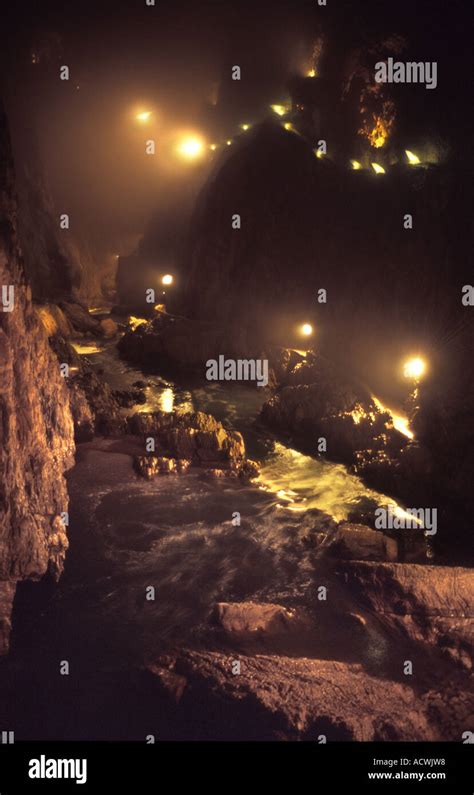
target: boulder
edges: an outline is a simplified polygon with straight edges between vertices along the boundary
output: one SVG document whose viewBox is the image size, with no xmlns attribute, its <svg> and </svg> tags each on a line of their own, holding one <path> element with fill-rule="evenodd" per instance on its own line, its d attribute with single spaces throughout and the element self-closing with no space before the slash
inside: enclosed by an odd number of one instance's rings
<svg viewBox="0 0 474 795">
<path fill-rule="evenodd" d="M 245 461 L 245 445 L 240 433 L 227 430 L 213 416 L 198 412 L 179 413 L 175 412 L 141 412 L 128 419 L 130 433 L 155 437 L 161 449 L 172 458 L 190 460 L 196 465 L 210 467 L 214 464 L 237 470 Z"/>
<path fill-rule="evenodd" d="M 373 530 L 365 525 L 346 522 L 342 522 L 338 527 L 330 547 L 331 553 L 341 559 L 356 560 L 389 561 L 396 561 L 398 557 L 398 546 L 396 540 L 385 535 L 381 532 Z"/>
<path fill-rule="evenodd" d="M 285 634 L 289 632 L 300 631 L 303 627 L 307 628 L 310 622 L 301 611 L 270 603 L 238 602 L 240 603 L 218 603 L 215 608 L 214 620 L 226 633 L 236 636 L 251 636 L 256 634 L 275 635 Z"/>
<path fill-rule="evenodd" d="M 429 644 L 468 670 L 472 670 L 474 655 L 474 570 L 460 567 L 433 566 L 399 563 L 346 562 L 338 565 L 338 574 L 362 602 L 372 610 L 386 623 L 407 635 L 412 640 Z"/>
</svg>

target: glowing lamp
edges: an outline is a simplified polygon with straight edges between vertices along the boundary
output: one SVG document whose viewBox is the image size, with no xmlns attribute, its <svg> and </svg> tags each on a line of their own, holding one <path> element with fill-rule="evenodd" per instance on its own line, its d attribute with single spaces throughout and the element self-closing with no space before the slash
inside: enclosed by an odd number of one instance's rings
<svg viewBox="0 0 474 795">
<path fill-rule="evenodd" d="M 136 114 L 136 120 L 142 123 L 144 123 L 148 122 L 151 116 L 151 111 L 146 111 Z"/>
<path fill-rule="evenodd" d="M 312 78 L 316 77 L 316 71 L 313 67 L 313 69 L 309 70 L 307 74 L 307 77 Z"/>
<path fill-rule="evenodd" d="M 406 361 L 404 365 L 404 376 L 411 379 L 418 380 L 423 376 L 426 371 L 426 364 L 424 360 L 419 357 L 415 357 Z"/>
<path fill-rule="evenodd" d="M 407 154 L 408 161 L 410 165 L 417 165 L 421 162 L 418 156 L 412 152 L 408 150 L 405 150 L 406 156 Z"/>
<path fill-rule="evenodd" d="M 163 276 L 161 281 L 163 285 L 171 285 L 173 282 L 173 276 L 169 274 L 167 274 Z"/>
<path fill-rule="evenodd" d="M 374 170 L 376 174 L 383 174 L 385 173 L 385 169 L 380 165 L 376 163 L 371 163 L 372 167 Z"/>
<path fill-rule="evenodd" d="M 214 143 L 209 146 L 209 147 L 211 151 L 215 151 L 217 148 L 217 144 Z"/>
<path fill-rule="evenodd" d="M 226 145 L 229 146 L 232 144 L 232 139 L 231 141 L 230 139 L 226 141 Z"/>
<path fill-rule="evenodd" d="M 313 329 L 312 325 L 308 323 L 304 323 L 301 327 L 301 334 L 304 336 L 308 336 L 312 335 L 313 331 Z"/>
<path fill-rule="evenodd" d="M 248 131 L 250 129 L 251 125 L 247 123 L 243 123 L 245 124 L 241 124 L 240 127 L 243 131 Z"/>
<path fill-rule="evenodd" d="M 271 110 L 279 116 L 283 116 L 286 115 L 287 111 L 286 107 L 282 105 L 278 104 L 274 104 L 270 106 Z"/>
<path fill-rule="evenodd" d="M 187 136 L 181 140 L 177 147 L 178 154 L 183 158 L 187 160 L 194 160 L 202 156 L 204 149 L 203 140 L 196 136 Z"/>
<path fill-rule="evenodd" d="M 361 170 L 362 168 L 362 166 L 360 162 L 356 160 L 351 160 L 351 165 L 353 170 Z"/>
</svg>

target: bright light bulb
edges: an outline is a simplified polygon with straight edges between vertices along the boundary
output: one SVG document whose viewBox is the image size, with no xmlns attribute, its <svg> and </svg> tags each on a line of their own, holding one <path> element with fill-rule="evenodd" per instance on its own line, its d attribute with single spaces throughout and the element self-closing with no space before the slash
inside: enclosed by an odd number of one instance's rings
<svg viewBox="0 0 474 795">
<path fill-rule="evenodd" d="M 426 370 L 426 363 L 421 357 L 415 357 L 406 361 L 404 365 L 404 377 L 417 380 L 422 377 Z"/>
<path fill-rule="evenodd" d="M 307 74 L 307 77 L 312 78 L 316 77 L 316 71 L 313 67 L 313 69 L 309 70 Z"/>
<path fill-rule="evenodd" d="M 243 123 L 245 124 L 241 124 L 240 127 L 243 131 L 248 131 L 250 129 L 251 125 L 247 123 Z"/>
<path fill-rule="evenodd" d="M 231 141 L 230 139 L 226 141 L 226 145 L 229 146 L 232 144 L 232 139 Z"/>
<path fill-rule="evenodd" d="M 177 152 L 185 159 L 190 160 L 194 160 L 202 156 L 204 149 L 203 140 L 196 136 L 187 136 L 181 140 L 177 147 Z"/>
<path fill-rule="evenodd" d="M 313 332 L 313 328 L 311 324 L 307 323 L 306 323 L 301 326 L 301 333 L 305 336 L 310 336 Z"/>
<path fill-rule="evenodd" d="M 146 111 L 136 114 L 136 119 L 142 123 L 146 123 L 150 119 L 151 115 L 151 111 Z"/>
<path fill-rule="evenodd" d="M 211 144 L 209 148 L 212 150 L 210 151 L 215 151 L 217 148 L 217 144 Z"/>
<path fill-rule="evenodd" d="M 351 160 L 351 165 L 353 170 L 361 170 L 362 168 L 362 166 L 360 162 L 355 160 Z"/>
<path fill-rule="evenodd" d="M 374 170 L 376 174 L 383 174 L 385 173 L 385 169 L 383 167 L 376 163 L 371 163 L 372 167 Z"/>
<path fill-rule="evenodd" d="M 161 281 L 163 285 L 171 285 L 173 282 L 173 276 L 169 274 L 167 274 L 163 276 Z"/>
<path fill-rule="evenodd" d="M 409 150 L 405 150 L 408 160 L 410 165 L 415 165 L 420 164 L 420 160 L 418 156 Z"/>
<path fill-rule="evenodd" d="M 285 106 L 278 104 L 274 104 L 270 106 L 270 107 L 273 112 L 280 116 L 285 116 L 287 112 L 287 110 Z"/>
</svg>

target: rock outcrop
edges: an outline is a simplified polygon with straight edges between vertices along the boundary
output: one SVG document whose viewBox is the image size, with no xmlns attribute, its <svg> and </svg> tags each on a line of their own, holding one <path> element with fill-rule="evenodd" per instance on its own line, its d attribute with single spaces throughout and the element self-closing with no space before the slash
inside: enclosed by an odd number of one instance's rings
<svg viewBox="0 0 474 795">
<path fill-rule="evenodd" d="M 400 631 L 414 641 L 428 644 L 468 670 L 472 670 L 474 657 L 474 570 L 466 568 L 409 564 L 355 562 L 339 563 L 338 570 L 340 576 L 357 597 L 386 623 Z"/>
<path fill-rule="evenodd" d="M 245 458 L 245 447 L 242 435 L 238 432 L 225 429 L 222 424 L 210 415 L 200 412 L 162 412 L 137 413 L 128 418 L 128 429 L 131 434 L 143 437 L 145 446 L 145 439 L 154 439 L 156 454 L 136 456 L 135 463 L 138 472 L 149 479 L 159 474 L 182 473 L 186 472 L 190 465 L 203 467 L 210 471 L 216 470 L 239 476 L 248 481 L 259 474 L 258 464 Z"/>
<path fill-rule="evenodd" d="M 73 423 L 69 405 L 68 391 L 60 374 L 57 360 L 49 346 L 47 335 L 33 308 L 31 290 L 25 280 L 18 238 L 18 225 L 13 168 L 6 119 L 0 110 L 0 285 L 3 290 L 14 289 L 11 311 L 0 311 L 0 606 L 1 646 L 4 652 L 8 646 L 8 633 L 13 594 L 16 582 L 25 578 L 39 579 L 48 571 L 57 578 L 61 573 L 68 542 L 63 514 L 68 511 L 68 498 L 64 473 L 74 462 Z"/>
<path fill-rule="evenodd" d="M 232 739 L 338 741 L 410 741 L 461 740 L 462 731 L 471 724 L 474 707 L 474 695 L 467 691 L 452 693 L 450 687 L 437 690 L 417 691 L 408 683 L 371 676 L 359 665 L 326 660 L 264 655 L 227 654 L 186 650 L 148 667 L 148 695 L 153 692 L 152 679 L 158 692 L 166 693 L 174 706 L 174 716 L 181 716 L 184 735 L 190 739 Z M 206 703 L 205 718 L 202 712 L 202 703 Z"/>
</svg>

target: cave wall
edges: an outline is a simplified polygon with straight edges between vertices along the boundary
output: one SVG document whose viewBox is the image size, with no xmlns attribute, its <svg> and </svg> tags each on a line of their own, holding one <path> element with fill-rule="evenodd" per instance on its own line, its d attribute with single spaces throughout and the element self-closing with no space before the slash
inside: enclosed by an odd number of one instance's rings
<svg viewBox="0 0 474 795">
<path fill-rule="evenodd" d="M 0 311 L 0 654 L 8 650 L 12 605 L 16 583 L 26 578 L 39 579 L 48 572 L 57 579 L 61 573 L 68 544 L 65 525 L 60 515 L 68 510 L 68 497 L 64 472 L 73 464 L 75 452 L 73 426 L 66 385 L 59 372 L 57 360 L 49 346 L 46 334 L 38 319 L 32 303 L 32 292 L 25 276 L 18 234 L 18 209 L 12 156 L 7 122 L 4 112 L 0 107 L 0 288 L 14 286 L 14 302 L 12 311 Z"/>
</svg>

